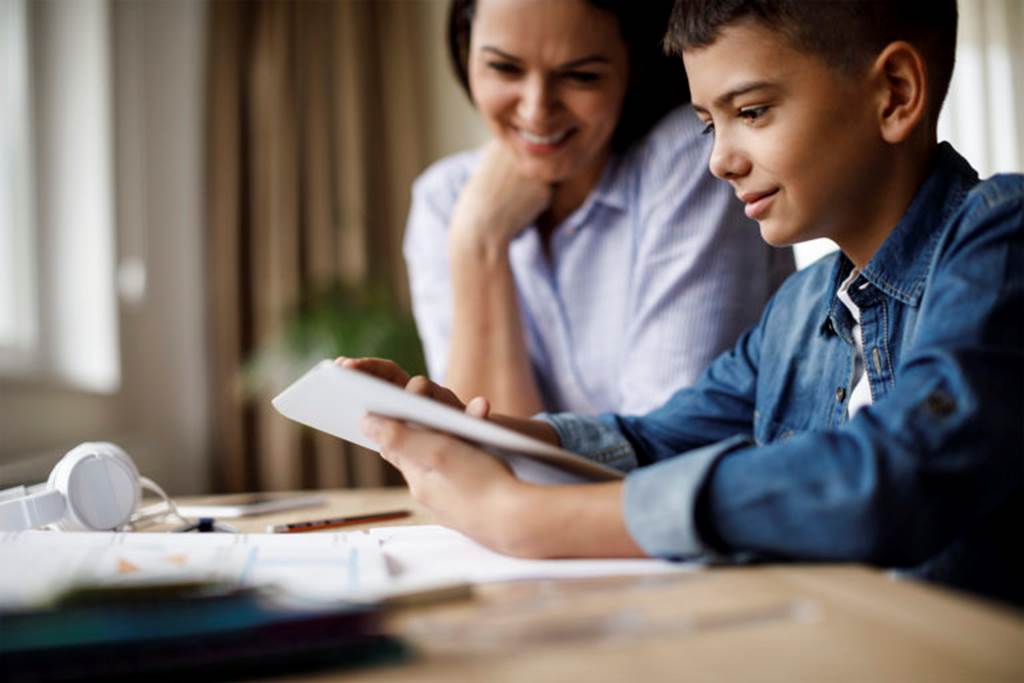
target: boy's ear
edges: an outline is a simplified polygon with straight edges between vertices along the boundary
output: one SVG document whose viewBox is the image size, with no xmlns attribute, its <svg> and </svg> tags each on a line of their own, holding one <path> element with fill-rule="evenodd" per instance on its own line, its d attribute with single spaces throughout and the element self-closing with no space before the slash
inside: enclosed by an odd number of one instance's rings
<svg viewBox="0 0 1024 683">
<path fill-rule="evenodd" d="M 928 112 L 928 86 L 926 65 L 920 52 L 909 43 L 901 41 L 888 44 L 875 60 L 872 70 L 878 96 L 878 121 L 883 139 L 891 144 L 904 142 L 926 117 Z"/>
</svg>

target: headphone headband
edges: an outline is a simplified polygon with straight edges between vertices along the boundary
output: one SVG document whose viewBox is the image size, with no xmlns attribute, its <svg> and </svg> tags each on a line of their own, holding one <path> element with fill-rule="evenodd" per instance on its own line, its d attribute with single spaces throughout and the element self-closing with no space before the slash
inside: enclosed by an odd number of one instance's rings
<svg viewBox="0 0 1024 683">
<path fill-rule="evenodd" d="M 66 507 L 65 499 L 62 492 L 45 488 L 37 492 L 0 501 L 0 529 L 15 531 L 25 530 L 57 522 L 64 514 Z M 17 488 L 27 493 L 27 489 L 23 486 Z"/>
</svg>

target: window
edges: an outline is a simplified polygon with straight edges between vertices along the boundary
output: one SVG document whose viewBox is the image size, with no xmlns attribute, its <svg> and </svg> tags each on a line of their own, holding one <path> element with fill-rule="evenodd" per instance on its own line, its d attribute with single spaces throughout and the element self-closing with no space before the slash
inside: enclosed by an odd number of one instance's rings
<svg viewBox="0 0 1024 683">
<path fill-rule="evenodd" d="M 1021 172 L 1024 158 L 1024 49 L 1018 37 L 1024 33 L 1024 6 L 1017 0 L 978 0 L 970 3 L 961 3 L 956 65 L 948 96 L 939 121 L 939 139 L 949 140 L 971 163 L 983 178 L 998 172 Z"/>
<path fill-rule="evenodd" d="M 0 83 L 6 84 L 0 90 L 0 368 L 23 364 L 36 344 L 36 303 L 32 203 L 31 116 L 29 78 L 29 62 L 26 0 L 0 0 Z"/>
<path fill-rule="evenodd" d="M 119 387 L 120 375 L 115 278 L 115 244 L 109 6 L 105 0 L 33 3 L 26 0 L 0 0 L 0 68 L 5 86 L 0 91 L 0 293 L 0 372 L 4 377 L 39 378 L 91 392 L 112 393 Z"/>
<path fill-rule="evenodd" d="M 1001 172 L 1021 172 L 1024 164 L 1024 44 L 1018 38 L 1024 34 L 1024 4 L 1016 0 L 973 0 L 959 3 L 957 62 L 948 94 L 938 122 L 938 139 L 949 141 L 978 171 L 982 178 Z M 835 243 L 822 239 L 797 245 L 795 250 L 798 267 L 803 267 L 836 248 Z"/>
</svg>

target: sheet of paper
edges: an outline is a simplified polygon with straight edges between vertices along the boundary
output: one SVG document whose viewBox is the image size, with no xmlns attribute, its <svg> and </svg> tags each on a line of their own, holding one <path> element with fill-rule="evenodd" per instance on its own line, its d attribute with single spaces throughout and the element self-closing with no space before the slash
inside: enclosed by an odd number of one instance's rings
<svg viewBox="0 0 1024 683">
<path fill-rule="evenodd" d="M 640 575 L 691 572 L 700 568 L 701 564 L 673 562 L 655 559 L 590 559 L 530 560 L 511 557 L 495 553 L 457 532 L 437 525 L 417 525 L 413 526 L 392 526 L 373 529 L 368 533 L 380 541 L 380 546 L 387 559 L 396 582 L 410 584 L 459 580 L 477 584 L 482 583 L 531 579 L 580 578 L 623 575 Z"/>
<path fill-rule="evenodd" d="M 223 582 L 240 586 L 274 585 L 291 598 L 321 602 L 339 600 L 374 600 L 388 595 L 394 586 L 378 541 L 365 533 L 288 535 L 200 533 L 143 533 L 27 531 L 0 535 L 0 608 L 40 603 L 73 585 L 121 585 L 198 580 Z"/>
<path fill-rule="evenodd" d="M 494 553 L 459 533 L 438 525 L 380 527 L 367 531 L 297 534 L 147 533 L 23 531 L 0 534 L 0 609 L 40 604 L 73 585 L 119 585 L 196 580 L 224 582 L 242 587 L 273 585 L 290 598 L 321 603 L 340 600 L 373 601 L 468 584 L 543 578 L 564 578 L 667 573 L 692 571 L 700 565 L 653 560 L 525 560 Z"/>
<path fill-rule="evenodd" d="M 504 459 L 520 479 L 540 483 L 571 483 L 585 481 L 621 479 L 622 473 L 536 439 L 531 438 L 487 421 L 472 417 L 441 403 L 412 394 L 367 374 L 340 367 L 330 361 L 322 361 L 273 399 L 272 403 L 281 414 L 295 421 L 377 451 L 378 446 L 362 434 L 359 424 L 363 416 L 370 412 L 409 421 L 453 434 L 480 445 Z"/>
</svg>

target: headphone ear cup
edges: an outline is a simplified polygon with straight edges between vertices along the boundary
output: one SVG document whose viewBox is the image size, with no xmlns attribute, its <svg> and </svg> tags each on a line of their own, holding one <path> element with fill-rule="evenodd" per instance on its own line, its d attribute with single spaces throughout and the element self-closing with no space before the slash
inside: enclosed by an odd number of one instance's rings
<svg viewBox="0 0 1024 683">
<path fill-rule="evenodd" d="M 122 449 L 114 444 L 105 442 L 83 443 L 69 451 L 53 469 L 47 484 L 64 495 L 66 502 L 65 515 L 53 525 L 59 529 L 69 531 L 94 531 L 115 529 L 128 522 L 141 500 L 141 488 L 138 471 L 133 461 Z"/>
</svg>

